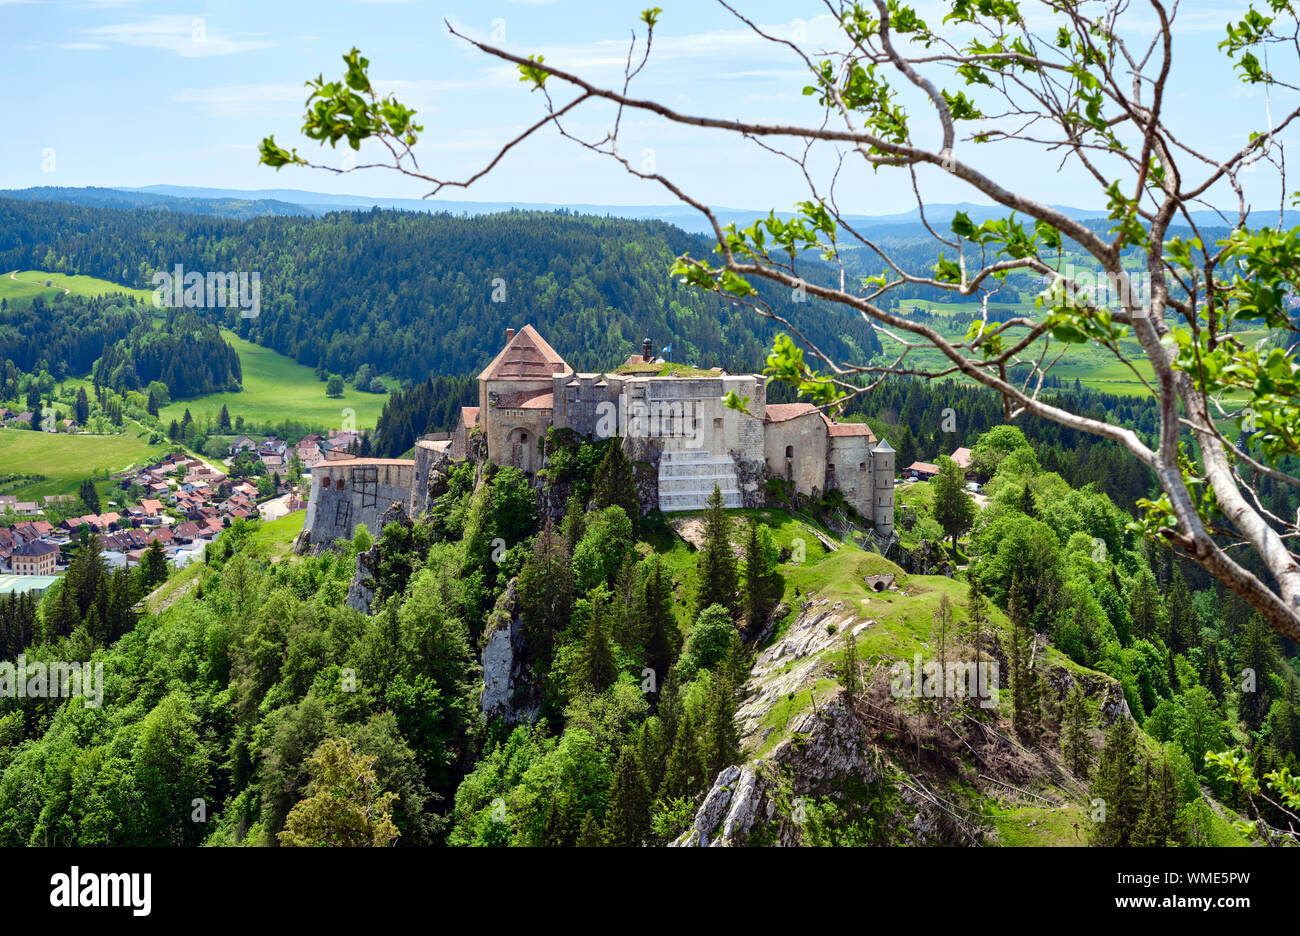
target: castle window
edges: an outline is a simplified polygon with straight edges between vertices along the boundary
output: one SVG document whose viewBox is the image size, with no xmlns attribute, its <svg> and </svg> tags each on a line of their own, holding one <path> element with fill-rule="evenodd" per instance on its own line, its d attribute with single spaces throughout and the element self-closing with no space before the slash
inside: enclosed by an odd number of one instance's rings
<svg viewBox="0 0 1300 936">
<path fill-rule="evenodd" d="M 787 445 L 785 451 L 785 457 L 788 459 L 792 459 L 794 454 L 794 450 L 792 445 Z"/>
<path fill-rule="evenodd" d="M 526 432 L 520 434 L 520 444 L 525 446 L 528 442 L 528 435 Z"/>
<path fill-rule="evenodd" d="M 331 487 L 331 480 L 329 476 L 325 476 L 322 480 L 322 487 L 327 489 Z"/>
<path fill-rule="evenodd" d="M 865 470 L 867 466 L 865 461 L 859 464 L 859 470 Z"/>
<path fill-rule="evenodd" d="M 337 489 L 341 491 L 345 489 L 345 483 L 344 479 L 340 478 L 337 485 Z"/>
</svg>

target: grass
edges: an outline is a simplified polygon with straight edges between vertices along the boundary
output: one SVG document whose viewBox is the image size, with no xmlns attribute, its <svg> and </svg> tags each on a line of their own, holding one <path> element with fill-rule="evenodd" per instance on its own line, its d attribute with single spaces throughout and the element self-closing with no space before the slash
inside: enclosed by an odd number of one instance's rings
<svg viewBox="0 0 1300 936">
<path fill-rule="evenodd" d="M 989 810 L 989 817 L 998 833 L 1002 845 L 1010 847 L 1035 846 L 1082 847 L 1088 845 L 1087 836 L 1091 824 L 1083 808 L 1078 803 L 1068 803 L 1060 807 L 1028 806 L 1009 808 L 994 806 Z"/>
<path fill-rule="evenodd" d="M 246 542 L 246 547 L 252 554 L 266 557 L 274 560 L 288 555 L 294 541 L 303 528 L 306 517 L 306 511 L 295 511 L 277 519 L 267 522 L 259 522 L 256 529 L 250 534 Z"/>
<path fill-rule="evenodd" d="M 158 460 L 171 449 L 168 445 L 149 445 L 147 439 L 130 432 L 120 435 L 58 434 L 26 430 L 0 429 L 0 476 L 17 474 L 43 475 L 47 480 L 20 484 L 3 491 L 26 500 L 37 500 L 46 495 L 75 494 L 81 482 L 87 478 L 103 478 L 106 474 L 121 472 L 132 466 L 144 465 Z M 101 502 L 107 493 L 112 484 L 103 481 Z"/>
<path fill-rule="evenodd" d="M 328 398 L 325 392 L 325 383 L 319 380 L 314 370 L 274 351 L 241 339 L 234 332 L 223 331 L 223 335 L 240 356 L 243 378 L 243 392 L 211 394 L 187 400 L 174 401 L 159 412 L 165 426 L 173 419 L 180 421 L 187 407 L 201 426 L 209 418 L 215 423 L 224 404 L 233 422 L 240 415 L 255 426 L 270 426 L 289 420 L 309 425 L 319 430 L 350 428 L 374 428 L 388 395 L 358 392 L 348 384 L 342 398 Z"/>
<path fill-rule="evenodd" d="M 147 302 L 152 302 L 153 293 L 149 290 L 128 287 L 90 276 L 43 272 L 36 270 L 3 272 L 0 276 L 0 298 L 15 299 L 44 295 L 50 298 L 69 292 L 79 296 L 92 297 L 116 293 L 123 293 Z M 52 284 L 48 287 L 44 284 L 48 281 Z"/>
</svg>

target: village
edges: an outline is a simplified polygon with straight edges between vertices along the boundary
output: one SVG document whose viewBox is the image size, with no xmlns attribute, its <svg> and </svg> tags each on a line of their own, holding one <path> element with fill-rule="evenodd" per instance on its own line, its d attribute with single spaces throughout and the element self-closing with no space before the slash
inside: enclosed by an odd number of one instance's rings
<svg viewBox="0 0 1300 936">
<path fill-rule="evenodd" d="M 43 594 L 65 570 L 76 549 L 93 537 L 108 568 L 135 568 L 152 543 L 161 543 L 170 565 L 179 568 L 203 559 L 205 547 L 236 520 L 272 520 L 306 508 L 308 502 L 298 494 L 310 484 L 310 471 L 323 463 L 354 458 L 362 439 L 356 430 L 333 430 L 326 436 L 311 433 L 294 444 L 271 436 L 258 439 L 240 435 L 233 440 L 220 469 L 179 449 L 152 464 L 111 475 L 121 498 L 105 501 L 103 513 L 76 514 L 75 510 L 87 506 L 78 494 L 45 495 L 41 502 L 22 500 L 16 495 L 0 493 L 0 594 L 25 593 Z"/>
</svg>

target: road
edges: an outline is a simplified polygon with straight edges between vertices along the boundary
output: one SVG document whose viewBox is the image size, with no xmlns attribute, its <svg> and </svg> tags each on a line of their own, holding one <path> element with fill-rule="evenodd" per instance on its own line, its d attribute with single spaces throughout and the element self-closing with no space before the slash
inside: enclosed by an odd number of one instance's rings
<svg viewBox="0 0 1300 936">
<path fill-rule="evenodd" d="M 9 277 L 13 282 L 26 283 L 33 285 L 42 285 L 39 283 L 30 283 L 30 281 L 20 281 L 16 279 L 16 270 L 10 273 Z M 66 294 L 71 295 L 71 291 L 70 288 L 54 285 L 50 288 L 62 289 Z"/>
</svg>

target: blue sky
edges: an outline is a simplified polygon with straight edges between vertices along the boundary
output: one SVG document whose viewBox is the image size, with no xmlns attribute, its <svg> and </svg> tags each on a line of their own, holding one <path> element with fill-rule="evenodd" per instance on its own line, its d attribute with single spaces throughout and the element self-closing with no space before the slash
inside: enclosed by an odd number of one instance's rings
<svg viewBox="0 0 1300 936">
<path fill-rule="evenodd" d="M 471 174 L 506 140 L 540 115 L 538 100 L 505 68 L 446 34 L 444 18 L 468 32 L 615 84 L 641 2 L 411 0 L 407 2 L 263 0 L 36 0 L 0 0 L 0 79 L 15 95 L 0 143 L 0 188 L 52 185 L 136 186 L 166 184 L 240 188 L 297 188 L 351 194 L 420 197 L 428 187 L 384 172 L 340 177 L 298 169 L 275 171 L 256 165 L 256 142 L 269 131 L 314 158 L 340 165 L 345 151 L 330 152 L 298 137 L 305 77 L 340 74 L 340 54 L 355 43 L 371 60 L 373 77 L 419 111 L 426 130 L 418 154 L 424 166 L 452 178 Z M 634 90 L 683 110 L 772 121 L 816 119 L 798 63 L 773 53 L 723 9 L 705 0 L 652 0 L 664 9 L 651 65 Z M 783 209 L 806 194 L 794 169 L 747 143 L 707 132 L 672 127 L 636 115 L 626 121 L 623 148 L 638 163 L 648 158 L 692 193 L 718 206 Z M 1221 153 L 1265 122 L 1265 97 L 1237 83 L 1215 49 L 1225 22 L 1243 6 L 1187 0 L 1180 7 L 1178 86 L 1168 114 L 1192 144 Z M 454 200 L 616 204 L 671 204 L 669 194 L 547 132 L 509 157 L 475 187 L 443 196 Z M 1099 198 L 1077 173 L 1058 171 L 1056 159 L 1010 148 L 973 154 L 969 145 L 960 152 L 1036 196 L 1053 203 L 1095 206 Z M 886 213 L 913 207 L 905 177 L 853 167 L 841 180 L 841 206 L 855 213 Z M 780 35 L 803 35 L 813 45 L 829 26 L 822 3 L 737 1 L 742 12 Z M 949 179 L 926 178 L 928 201 L 984 201 Z M 1277 187 L 1264 171 L 1249 183 L 1256 203 L 1276 205 Z M 573 127 L 590 133 L 603 125 L 609 112 L 594 108 Z M 921 3 L 921 14 L 936 23 L 934 4 Z M 1273 98 L 1274 115 L 1297 102 Z"/>
</svg>

